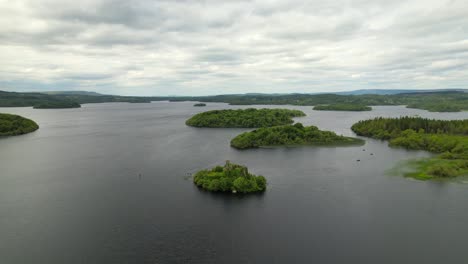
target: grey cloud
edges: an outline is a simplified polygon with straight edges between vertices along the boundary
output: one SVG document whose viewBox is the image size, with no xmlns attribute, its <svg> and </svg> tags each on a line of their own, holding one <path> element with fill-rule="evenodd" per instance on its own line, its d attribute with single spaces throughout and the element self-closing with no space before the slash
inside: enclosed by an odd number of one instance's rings
<svg viewBox="0 0 468 264">
<path fill-rule="evenodd" d="M 262 0 L 250 1 L 218 0 L 193 1 L 107 0 L 18 0 L 18 4 L 0 3 L 0 82 L 14 88 L 15 81 L 24 89 L 27 85 L 37 83 L 41 86 L 66 81 L 67 87 L 93 89 L 106 89 L 106 93 L 113 92 L 132 95 L 132 90 L 144 95 L 175 94 L 213 94 L 223 90 L 235 92 L 305 92 L 359 88 L 438 88 L 455 85 L 463 86 L 466 82 L 468 67 L 468 5 L 466 1 L 425 0 L 395 1 L 374 0 L 330 1 L 310 0 L 270 1 Z"/>
<path fill-rule="evenodd" d="M 216 52 L 212 53 L 208 53 L 202 54 L 197 57 L 197 60 L 203 62 L 216 62 L 214 63 L 230 62 L 235 61 L 239 59 L 239 56 L 237 55 L 224 52 Z"/>
<path fill-rule="evenodd" d="M 112 74 L 108 74 L 88 73 L 81 73 L 79 74 L 74 74 L 66 75 L 62 76 L 63 79 L 67 79 L 81 81 L 87 80 L 85 81 L 91 81 L 107 79 L 111 78 L 114 76 Z"/>
</svg>

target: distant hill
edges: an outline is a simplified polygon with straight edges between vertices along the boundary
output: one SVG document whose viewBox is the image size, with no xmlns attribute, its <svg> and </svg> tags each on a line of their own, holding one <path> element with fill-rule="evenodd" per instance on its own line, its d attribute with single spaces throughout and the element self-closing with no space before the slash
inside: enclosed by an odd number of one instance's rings
<svg viewBox="0 0 468 264">
<path fill-rule="evenodd" d="M 336 104 L 346 104 L 370 106 L 381 105 L 405 105 L 410 108 L 415 108 L 438 112 L 445 112 L 468 111 L 468 90 L 464 89 L 415 90 L 384 90 L 359 90 L 348 92 L 333 93 L 303 94 L 294 93 L 288 94 L 246 94 L 206 96 L 146 97 L 103 95 L 91 92 L 67 91 L 54 94 L 38 93 L 27 93 L 5 92 L 0 91 L 0 107 L 19 107 L 32 106 L 38 108 L 66 108 L 77 107 L 81 104 L 92 103 L 117 102 L 140 103 L 149 103 L 152 101 L 171 101 L 175 102 L 180 101 L 219 102 L 228 103 L 232 105 L 295 105 L 310 106 Z"/>
<path fill-rule="evenodd" d="M 424 93 L 431 93 L 454 92 L 463 92 L 468 93 L 468 89 L 455 88 L 451 89 L 362 89 L 349 91 L 333 92 L 326 92 L 304 93 L 255 93 L 235 94 L 231 94 L 211 95 L 214 96 L 275 96 L 298 95 L 320 95 L 325 94 L 348 95 L 392 95 L 401 94 Z M 168 96 L 171 97 L 178 97 L 176 96 Z M 185 96 L 178 96 L 181 97 L 187 97 Z"/>
<path fill-rule="evenodd" d="M 468 89 L 426 89 L 422 90 L 414 89 L 362 89 L 358 90 L 349 91 L 337 92 L 333 92 L 333 94 L 348 95 L 362 95 L 366 94 L 387 95 L 401 94 L 420 93 L 424 93 L 445 92 L 468 92 Z"/>
<path fill-rule="evenodd" d="M 0 91 L 0 107 L 29 107 L 31 106 L 35 108 L 73 108 L 78 107 L 82 104 L 89 103 L 119 102 L 138 103 L 150 103 L 152 98 L 146 97 L 138 97 L 120 96 L 104 95 L 92 92 L 70 91 L 60 92 L 24 93 Z"/>
</svg>

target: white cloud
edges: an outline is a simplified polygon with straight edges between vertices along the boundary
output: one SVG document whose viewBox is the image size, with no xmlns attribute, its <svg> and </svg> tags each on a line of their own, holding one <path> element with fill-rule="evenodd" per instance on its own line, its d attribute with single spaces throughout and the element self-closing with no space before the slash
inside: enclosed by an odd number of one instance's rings
<svg viewBox="0 0 468 264">
<path fill-rule="evenodd" d="M 62 0 L 0 0 L 0 89 L 17 90 L 51 89 L 62 90 L 78 89 L 132 95 L 207 94 L 252 92 L 303 92 L 332 91 L 368 88 L 436 88 L 465 87 L 468 73 L 468 2 L 461 0 L 434 0 L 386 1 L 382 0 L 322 1 L 218 1 L 82 0 L 78 1 Z"/>
</svg>

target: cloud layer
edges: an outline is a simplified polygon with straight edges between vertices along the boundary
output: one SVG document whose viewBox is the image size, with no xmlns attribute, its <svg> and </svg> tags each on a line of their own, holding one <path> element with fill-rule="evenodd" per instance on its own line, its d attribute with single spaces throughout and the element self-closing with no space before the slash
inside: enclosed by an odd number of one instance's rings
<svg viewBox="0 0 468 264">
<path fill-rule="evenodd" d="M 468 77 L 468 0 L 399 0 L 279 1 L 271 0 L 257 1 L 211 0 L 200 1 L 178 0 L 79 0 L 0 0 L 0 89 L 19 91 L 50 90 L 84 90 L 127 95 L 197 95 L 252 92 L 299 92 L 338 91 L 369 88 L 466 88 Z"/>
</svg>

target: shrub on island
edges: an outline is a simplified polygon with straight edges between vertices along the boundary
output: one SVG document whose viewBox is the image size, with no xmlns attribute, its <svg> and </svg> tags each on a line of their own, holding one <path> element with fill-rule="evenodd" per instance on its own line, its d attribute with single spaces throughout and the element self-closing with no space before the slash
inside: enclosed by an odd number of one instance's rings
<svg viewBox="0 0 468 264">
<path fill-rule="evenodd" d="M 265 177 L 251 174 L 246 167 L 226 161 L 225 166 L 217 166 L 208 170 L 202 170 L 196 173 L 193 179 L 195 184 L 199 187 L 209 191 L 217 192 L 248 193 L 261 192 L 265 190 L 267 183 Z"/>
<path fill-rule="evenodd" d="M 278 126 L 266 128 L 262 128 L 249 132 L 242 133 L 231 140 L 231 146 L 235 148 L 242 149 L 255 148 L 267 146 L 288 146 L 311 145 L 341 145 L 362 144 L 365 142 L 360 139 L 342 136 L 330 131 L 321 131 L 315 126 L 304 127 L 301 123 L 297 123 L 293 125 Z"/>
<path fill-rule="evenodd" d="M 31 120 L 17 115 L 5 114 L 0 114 L 0 136 L 12 136 L 24 134 L 32 132 L 38 129 L 40 127 L 35 122 Z"/>
<path fill-rule="evenodd" d="M 303 112 L 298 110 L 280 109 L 258 109 L 251 108 L 247 109 L 227 110 L 214 110 L 200 113 L 187 120 L 186 124 L 190 126 L 199 127 L 224 128 L 248 128 L 267 127 L 290 124 L 294 122 L 292 118 L 297 117 L 306 116 Z"/>
<path fill-rule="evenodd" d="M 196 107 L 204 107 L 207 105 L 204 103 L 197 103 L 192 106 Z"/>
</svg>

